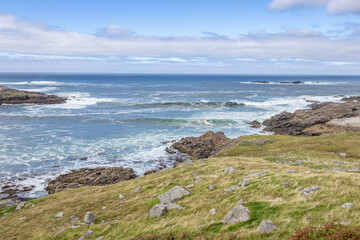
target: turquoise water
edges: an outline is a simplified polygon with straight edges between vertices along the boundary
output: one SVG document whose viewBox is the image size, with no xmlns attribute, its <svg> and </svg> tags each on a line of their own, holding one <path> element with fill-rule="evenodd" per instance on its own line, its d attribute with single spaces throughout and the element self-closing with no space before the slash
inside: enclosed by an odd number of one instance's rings
<svg viewBox="0 0 360 240">
<path fill-rule="evenodd" d="M 186 136 L 198 136 L 209 130 L 214 131 L 223 131 L 228 136 L 233 138 L 246 134 L 258 133 L 259 129 L 252 129 L 246 123 L 254 119 L 261 121 L 277 113 L 306 107 L 310 101 L 339 101 L 343 96 L 360 95 L 360 77 L 294 76 L 250 76 L 216 75 L 118 75 L 0 74 L 0 84 L 17 89 L 37 91 L 67 97 L 67 103 L 56 105 L 0 105 L 0 185 L 9 180 L 26 179 L 19 182 L 25 185 L 36 185 L 35 189 L 31 192 L 31 196 L 41 196 L 47 193 L 43 189 L 47 180 L 74 169 L 83 167 L 116 166 L 132 167 L 139 176 L 147 170 L 157 168 L 161 162 L 170 167 L 174 161 L 164 150 L 169 144 L 163 146 L 162 141 L 178 140 Z M 304 81 L 300 85 L 280 84 L 281 81 Z M 269 81 L 269 84 L 258 84 L 253 81 Z M 79 158 L 87 158 L 86 162 Z"/>
</svg>

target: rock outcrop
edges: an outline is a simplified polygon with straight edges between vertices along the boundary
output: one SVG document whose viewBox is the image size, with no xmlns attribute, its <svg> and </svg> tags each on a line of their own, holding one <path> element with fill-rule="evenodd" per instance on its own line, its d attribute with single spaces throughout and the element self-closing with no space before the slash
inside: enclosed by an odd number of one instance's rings
<svg viewBox="0 0 360 240">
<path fill-rule="evenodd" d="M 179 200 L 184 196 L 189 195 L 192 193 L 190 191 L 180 186 L 175 186 L 170 190 L 158 196 L 160 203 L 153 206 L 150 211 L 149 216 L 151 218 L 159 217 L 165 214 L 168 210 L 173 209 L 183 210 L 185 208 L 174 203 Z"/>
<path fill-rule="evenodd" d="M 65 190 L 87 186 L 100 186 L 114 184 L 123 181 L 133 179 L 137 177 L 134 172 L 132 168 L 113 167 L 109 168 L 99 168 L 91 169 L 85 168 L 78 170 L 72 172 L 68 174 L 61 175 L 54 180 L 49 182 L 48 186 L 45 189 L 51 194 Z"/>
<path fill-rule="evenodd" d="M 3 104 L 22 104 L 26 103 L 37 104 L 56 104 L 65 103 L 66 99 L 53 95 L 48 95 L 43 93 L 26 91 L 21 91 L 14 89 L 8 88 L 4 86 L 0 86 L 0 105 Z"/>
<path fill-rule="evenodd" d="M 180 140 L 180 141 L 173 144 L 172 147 L 178 150 L 182 153 L 189 155 L 193 160 L 207 158 L 214 154 L 231 146 L 235 142 L 231 139 L 227 138 L 223 132 L 214 133 L 210 131 L 199 137 L 187 137 Z"/>
<path fill-rule="evenodd" d="M 352 123 L 359 123 L 360 119 L 357 120 L 351 119 L 346 123 L 342 124 L 333 120 L 340 119 L 358 117 L 360 116 L 360 102 L 348 101 L 349 102 L 337 103 L 328 102 L 319 104 L 317 103 L 310 105 L 311 109 L 298 110 L 293 113 L 283 112 L 264 121 L 263 124 L 267 127 L 263 130 L 273 132 L 280 135 L 305 136 L 316 136 L 324 134 L 346 132 L 352 131 L 359 132 L 360 128 Z"/>
<path fill-rule="evenodd" d="M 252 121 L 247 123 L 251 126 L 249 127 L 256 128 L 261 128 L 261 123 L 259 121 L 255 120 Z"/>
</svg>

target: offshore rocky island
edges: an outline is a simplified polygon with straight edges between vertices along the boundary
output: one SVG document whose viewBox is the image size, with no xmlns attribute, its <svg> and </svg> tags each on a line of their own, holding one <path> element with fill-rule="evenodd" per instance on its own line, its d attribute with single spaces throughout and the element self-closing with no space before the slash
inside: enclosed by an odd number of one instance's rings
<svg viewBox="0 0 360 240">
<path fill-rule="evenodd" d="M 0 201 L 0 234 L 5 239 L 224 239 L 320 239 L 332 234 L 334 240 L 345 236 L 359 239 L 359 209 L 360 152 L 358 146 L 360 139 L 360 97 L 350 97 L 338 102 L 311 103 L 308 109 L 300 109 L 293 113 L 283 112 L 261 123 L 254 120 L 252 127 L 264 127 L 262 131 L 273 132 L 275 135 L 251 135 L 229 140 L 222 132 L 208 132 L 199 137 L 185 137 L 165 150 L 171 155 L 178 155 L 173 168 L 164 170 L 160 167 L 149 171 L 142 177 L 138 177 L 131 168 L 115 167 L 111 168 L 79 169 L 50 181 L 46 189 L 50 195 L 42 198 L 24 199 L 17 197 L 14 185 L 3 188 L 3 197 Z M 57 104 L 64 103 L 66 99 L 55 96 L 16 90 L 0 86 L 0 104 Z"/>
</svg>

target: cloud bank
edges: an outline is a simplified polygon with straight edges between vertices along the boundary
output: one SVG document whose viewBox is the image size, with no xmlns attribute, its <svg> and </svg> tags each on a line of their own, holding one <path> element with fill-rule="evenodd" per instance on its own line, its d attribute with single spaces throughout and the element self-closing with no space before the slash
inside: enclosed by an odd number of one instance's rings
<svg viewBox="0 0 360 240">
<path fill-rule="evenodd" d="M 97 63 L 113 61 L 128 64 L 165 64 L 189 66 L 234 66 L 250 64 L 260 64 L 264 63 L 284 65 L 284 62 L 295 65 L 321 63 L 325 64 L 334 63 L 338 66 L 351 66 L 360 62 L 360 38 L 345 38 L 337 39 L 329 37 L 320 32 L 316 32 L 306 29 L 291 29 L 278 33 L 268 33 L 263 31 L 242 35 L 236 38 L 231 38 L 213 33 L 205 33 L 205 37 L 162 37 L 137 35 L 132 30 L 113 25 L 100 29 L 92 35 L 55 29 L 34 22 L 22 20 L 13 15 L 7 14 L 0 14 L 0 61 L 7 64 L 12 60 L 58 61 L 73 62 L 88 62 Z M 281 61 L 273 61 L 273 59 L 281 59 Z"/>
<path fill-rule="evenodd" d="M 306 7 L 317 8 L 321 7 L 326 6 L 327 10 L 327 12 L 332 14 L 355 13 L 360 13 L 360 1 L 358 0 L 273 0 L 269 6 L 270 9 L 277 10 L 282 10 L 280 11 L 296 8 L 302 8 Z"/>
</svg>

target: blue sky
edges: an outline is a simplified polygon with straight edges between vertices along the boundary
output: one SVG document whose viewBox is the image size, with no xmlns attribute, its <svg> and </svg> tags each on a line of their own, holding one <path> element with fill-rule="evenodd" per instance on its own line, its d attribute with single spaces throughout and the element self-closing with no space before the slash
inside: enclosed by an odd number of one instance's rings
<svg viewBox="0 0 360 240">
<path fill-rule="evenodd" d="M 104 0 L 70 1 L 20 0 L 14 1 L 0 0 L 0 72 L 86 72 L 165 73 L 220 73 L 261 74 L 360 74 L 360 1 L 356 0 L 168 0 Z"/>
</svg>

